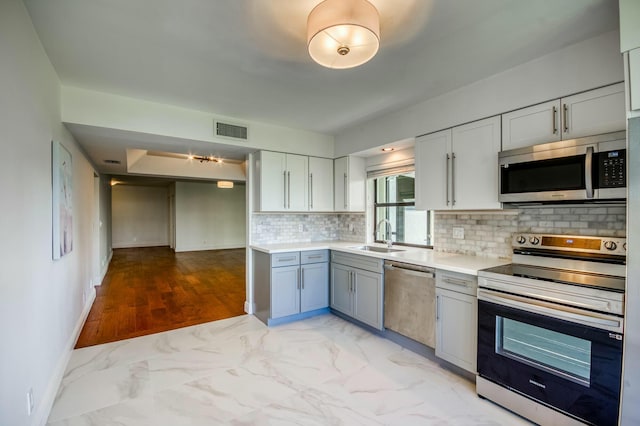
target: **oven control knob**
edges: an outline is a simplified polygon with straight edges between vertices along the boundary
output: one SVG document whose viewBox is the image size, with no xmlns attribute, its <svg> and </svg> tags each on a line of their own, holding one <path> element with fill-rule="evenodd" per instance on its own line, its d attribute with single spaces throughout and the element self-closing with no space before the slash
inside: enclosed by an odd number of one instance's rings
<svg viewBox="0 0 640 426">
<path fill-rule="evenodd" d="M 532 245 L 536 245 L 539 244 L 540 240 L 539 238 L 534 236 L 535 237 L 531 237 L 529 241 Z"/>
<path fill-rule="evenodd" d="M 523 236 L 521 235 L 516 238 L 516 242 L 519 244 L 523 244 L 526 243 L 526 238 Z"/>
<path fill-rule="evenodd" d="M 616 250 L 617 246 L 617 244 L 613 241 L 606 241 L 605 243 L 604 241 L 604 246 L 606 249 L 611 251 Z"/>
</svg>

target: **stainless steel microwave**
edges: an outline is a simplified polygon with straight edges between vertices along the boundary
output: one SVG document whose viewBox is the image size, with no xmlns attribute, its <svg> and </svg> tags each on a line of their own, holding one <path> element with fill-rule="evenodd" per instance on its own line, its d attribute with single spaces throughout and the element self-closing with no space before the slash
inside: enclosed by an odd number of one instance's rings
<svg viewBox="0 0 640 426">
<path fill-rule="evenodd" d="M 599 200 L 623 200 L 627 198 L 626 179 L 626 132 L 622 131 L 577 139 L 549 143 L 499 152 L 499 201 L 507 203 L 580 201 Z"/>
</svg>

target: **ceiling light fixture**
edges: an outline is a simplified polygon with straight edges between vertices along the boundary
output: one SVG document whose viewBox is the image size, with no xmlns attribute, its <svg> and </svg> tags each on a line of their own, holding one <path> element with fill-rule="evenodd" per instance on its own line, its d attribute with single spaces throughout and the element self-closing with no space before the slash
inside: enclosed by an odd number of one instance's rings
<svg viewBox="0 0 640 426">
<path fill-rule="evenodd" d="M 200 162 L 200 163 L 207 162 L 212 162 L 220 164 L 224 161 L 220 158 L 217 158 L 213 156 L 207 156 L 209 157 L 204 156 L 192 155 L 188 155 L 187 158 L 189 160 L 196 160 Z"/>
<path fill-rule="evenodd" d="M 313 60 L 325 67 L 336 69 L 343 69 L 352 68 L 365 63 L 375 56 L 379 48 L 380 28 L 378 11 L 372 4 L 365 0 L 325 0 L 316 6 L 308 16 L 307 31 L 308 51 Z"/>
<path fill-rule="evenodd" d="M 395 150 L 395 148 L 391 147 L 387 147 L 380 149 L 384 152 L 391 152 Z"/>
<path fill-rule="evenodd" d="M 217 187 L 219 188 L 226 189 L 230 189 L 234 187 L 234 182 L 230 181 L 218 181 L 217 183 Z"/>
</svg>

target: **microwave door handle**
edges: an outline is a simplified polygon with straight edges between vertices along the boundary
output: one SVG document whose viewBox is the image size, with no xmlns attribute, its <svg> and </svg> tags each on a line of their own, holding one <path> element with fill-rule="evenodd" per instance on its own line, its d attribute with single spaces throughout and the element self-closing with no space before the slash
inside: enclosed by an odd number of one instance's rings
<svg viewBox="0 0 640 426">
<path fill-rule="evenodd" d="M 593 161 L 594 147 L 587 147 L 585 161 L 585 176 L 586 198 L 590 199 L 594 198 L 593 179 L 592 180 Z"/>
</svg>

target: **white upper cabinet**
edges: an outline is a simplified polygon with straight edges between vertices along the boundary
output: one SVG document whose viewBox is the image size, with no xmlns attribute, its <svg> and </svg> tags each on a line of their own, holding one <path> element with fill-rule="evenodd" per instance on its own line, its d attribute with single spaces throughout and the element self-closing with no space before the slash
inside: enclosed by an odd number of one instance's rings
<svg viewBox="0 0 640 426">
<path fill-rule="evenodd" d="M 420 210 L 441 210 L 451 208 L 450 191 L 450 167 L 452 147 L 452 129 L 442 131 L 423 136 L 416 139 L 415 148 L 415 209 Z"/>
<path fill-rule="evenodd" d="M 630 108 L 632 111 L 640 110 L 640 48 L 637 48 L 629 52 L 629 60 L 628 58 L 629 68 L 628 72 L 629 78 L 628 84 L 629 86 Z"/>
<path fill-rule="evenodd" d="M 453 128 L 452 139 L 453 149 L 451 171 L 452 207 L 458 209 L 500 209 L 502 204 L 498 201 L 499 181 L 498 154 L 501 148 L 500 116 L 493 117 Z"/>
<path fill-rule="evenodd" d="M 504 150 L 514 149 L 544 143 L 570 139 L 617 131 L 625 129 L 625 111 L 624 84 L 621 83 L 521 109 L 502 115 L 502 146 Z"/>
<path fill-rule="evenodd" d="M 324 158 L 313 157 L 309 157 L 309 211 L 333 211 L 334 203 L 333 164 L 333 160 Z"/>
<path fill-rule="evenodd" d="M 304 156 L 265 151 L 261 151 L 257 155 L 258 165 L 257 169 L 259 184 L 259 211 L 308 211 L 308 157 Z"/>
<path fill-rule="evenodd" d="M 626 117 L 624 83 L 617 84 L 571 96 L 561 99 L 563 116 L 562 139 L 569 139 L 606 133 L 622 130 L 626 129 Z"/>
<path fill-rule="evenodd" d="M 498 170 L 497 161 L 500 148 L 500 116 L 493 117 L 417 138 L 415 147 L 416 175 L 416 209 L 424 210 L 464 209 L 469 210 L 500 209 L 501 205 L 498 201 Z"/>
<path fill-rule="evenodd" d="M 360 212 L 365 210 L 365 193 L 366 173 L 365 162 L 364 158 L 348 156 L 339 158 L 334 161 L 334 208 L 336 212 L 352 211 L 356 211 Z"/>
<path fill-rule="evenodd" d="M 561 125 L 559 120 L 560 102 L 558 99 L 553 101 L 544 103 L 525 108 L 502 115 L 502 120 L 503 150 L 512 149 L 550 142 L 559 141 L 561 137 Z"/>
</svg>

